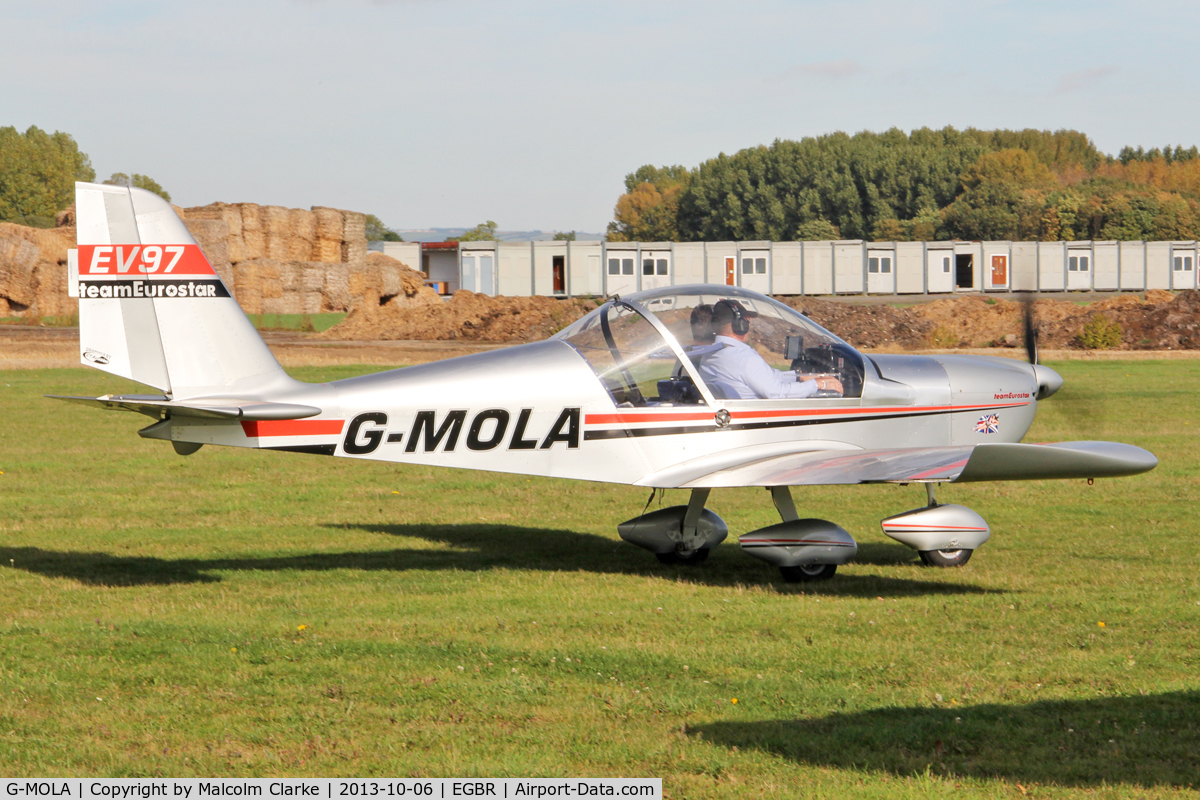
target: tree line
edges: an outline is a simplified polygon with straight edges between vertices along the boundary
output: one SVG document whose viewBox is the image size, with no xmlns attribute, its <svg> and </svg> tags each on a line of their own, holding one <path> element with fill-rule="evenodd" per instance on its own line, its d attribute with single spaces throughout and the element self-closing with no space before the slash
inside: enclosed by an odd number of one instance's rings
<svg viewBox="0 0 1200 800">
<path fill-rule="evenodd" d="M 1100 152 L 1085 134 L 1075 131 L 946 129 L 936 130 L 836 133 L 744 149 L 732 155 L 721 154 L 695 167 L 645 165 L 625 177 L 625 192 L 618 198 L 607 236 L 612 241 L 791 240 L 864 239 L 879 241 L 966 240 L 1190 240 L 1200 238 L 1200 154 L 1195 147 L 1123 148 L 1116 158 Z"/>
</svg>

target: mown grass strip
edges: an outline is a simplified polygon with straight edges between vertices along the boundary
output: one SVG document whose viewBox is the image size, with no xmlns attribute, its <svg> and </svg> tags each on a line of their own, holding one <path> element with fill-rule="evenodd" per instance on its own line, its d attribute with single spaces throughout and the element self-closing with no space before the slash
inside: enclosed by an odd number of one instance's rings
<svg viewBox="0 0 1200 800">
<path fill-rule="evenodd" d="M 803 514 L 837 520 L 861 541 L 860 558 L 825 585 L 797 587 L 725 544 L 699 569 L 665 567 L 617 538 L 614 524 L 641 512 L 644 489 L 206 447 L 188 459 L 134 434 L 144 419 L 44 400 L 42 394 L 96 394 L 130 389 L 112 376 L 77 370 L 0 373 L 4 444 L 0 452 L 0 752 L 10 775 L 660 775 L 671 797 L 819 797 L 1178 796 L 1195 782 L 1200 733 L 1198 545 L 1196 541 L 1197 425 L 1192 416 L 1200 381 L 1196 362 L 1065 362 L 1065 389 L 1043 405 L 1028 442 L 1106 437 L 1156 451 L 1162 466 L 1147 475 L 1118 480 L 943 486 L 938 499 L 972 506 L 993 525 L 993 538 L 963 570 L 931 570 L 879 532 L 880 518 L 925 502 L 918 487 L 820 487 L 795 493 Z M 765 491 L 716 491 L 710 503 L 737 534 L 777 520 Z M 346 377 L 354 368 L 296 370 L 307 381 Z"/>
</svg>

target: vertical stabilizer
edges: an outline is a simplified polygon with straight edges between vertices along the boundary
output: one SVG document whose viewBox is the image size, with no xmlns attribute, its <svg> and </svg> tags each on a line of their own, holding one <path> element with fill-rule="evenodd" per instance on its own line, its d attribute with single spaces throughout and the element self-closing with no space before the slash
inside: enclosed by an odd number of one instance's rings
<svg viewBox="0 0 1200 800">
<path fill-rule="evenodd" d="M 178 399 L 218 395 L 255 395 L 273 384 L 290 381 L 170 205 L 158 195 L 137 188 L 76 183 L 81 362 L 160 389 Z"/>
</svg>

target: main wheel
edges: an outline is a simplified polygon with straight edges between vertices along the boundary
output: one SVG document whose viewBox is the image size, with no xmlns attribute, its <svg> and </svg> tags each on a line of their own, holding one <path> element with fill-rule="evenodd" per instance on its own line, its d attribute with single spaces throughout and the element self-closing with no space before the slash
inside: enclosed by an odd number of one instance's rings
<svg viewBox="0 0 1200 800">
<path fill-rule="evenodd" d="M 703 563 L 708 557 L 711 548 L 701 548 L 693 551 L 685 555 L 674 551 L 666 553 L 656 553 L 656 557 L 660 563 L 670 565 L 692 566 Z"/>
<path fill-rule="evenodd" d="M 927 566 L 946 567 L 954 567 L 961 566 L 968 562 L 973 552 L 971 549 L 962 549 L 950 550 L 934 550 L 918 551 L 919 557 Z"/>
<path fill-rule="evenodd" d="M 810 564 L 800 566 L 780 567 L 781 574 L 786 582 L 792 583 L 827 580 L 835 574 L 838 565 L 832 564 Z"/>
</svg>

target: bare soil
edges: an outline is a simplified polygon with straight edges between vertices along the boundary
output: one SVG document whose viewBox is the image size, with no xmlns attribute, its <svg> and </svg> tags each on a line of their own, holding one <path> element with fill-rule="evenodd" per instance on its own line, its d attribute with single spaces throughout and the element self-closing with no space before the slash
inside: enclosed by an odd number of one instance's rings
<svg viewBox="0 0 1200 800">
<path fill-rule="evenodd" d="M 1024 306 L 1020 301 L 977 295 L 944 298 L 907 307 L 804 297 L 778 298 L 857 347 L 868 349 L 919 350 L 933 348 L 1023 348 Z M 545 297 L 489 297 L 462 290 L 441 305 L 366 304 L 353 310 L 345 321 L 320 335 L 325 340 L 447 340 L 512 343 L 538 340 L 556 332 L 596 307 L 594 299 L 557 300 Z M 1155 290 L 1146 295 L 1122 294 L 1083 304 L 1066 299 L 1039 299 L 1032 302 L 1040 350 L 1085 350 L 1078 337 L 1086 324 L 1097 316 L 1120 326 L 1120 350 L 1165 350 L 1200 349 L 1200 291 L 1185 291 L 1177 295 Z"/>
</svg>

